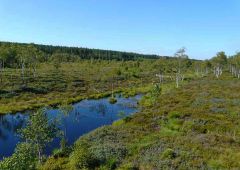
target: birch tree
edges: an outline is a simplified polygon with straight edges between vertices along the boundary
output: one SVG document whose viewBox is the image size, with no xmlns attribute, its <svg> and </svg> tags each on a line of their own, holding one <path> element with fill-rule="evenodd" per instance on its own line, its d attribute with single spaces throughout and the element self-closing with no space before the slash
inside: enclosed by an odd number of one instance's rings
<svg viewBox="0 0 240 170">
<path fill-rule="evenodd" d="M 222 75 L 224 66 L 227 64 L 227 57 L 225 53 L 226 52 L 218 52 L 217 54 L 212 60 L 214 66 L 213 71 L 214 75 L 218 78 Z"/>
<path fill-rule="evenodd" d="M 179 49 L 175 54 L 174 56 L 178 59 L 178 63 L 176 77 L 176 86 L 178 89 L 179 85 L 179 81 L 184 80 L 184 75 L 182 73 L 182 63 L 181 63 L 183 59 L 187 59 L 188 58 L 186 54 L 185 55 L 186 49 L 184 46 L 183 48 Z"/>
<path fill-rule="evenodd" d="M 0 47 L 0 79 L 1 83 L 3 83 L 3 79 L 5 68 L 6 61 L 9 55 L 10 55 L 10 51 L 3 47 Z"/>
<path fill-rule="evenodd" d="M 59 135 L 60 133 L 60 131 L 57 125 L 57 124 L 56 120 L 50 120 L 48 119 L 46 111 L 42 110 L 36 112 L 35 113 L 30 115 L 29 121 L 27 123 L 25 128 L 20 130 L 19 133 L 20 138 L 24 140 L 25 142 L 33 145 L 36 146 L 37 154 L 38 159 L 39 163 L 42 163 L 43 152 L 46 147 L 49 143 L 53 141 L 53 139 Z"/>
<path fill-rule="evenodd" d="M 237 54 L 233 56 L 228 59 L 229 72 L 231 73 L 233 77 L 237 77 L 239 80 L 240 76 L 240 52 L 237 53 Z"/>
</svg>

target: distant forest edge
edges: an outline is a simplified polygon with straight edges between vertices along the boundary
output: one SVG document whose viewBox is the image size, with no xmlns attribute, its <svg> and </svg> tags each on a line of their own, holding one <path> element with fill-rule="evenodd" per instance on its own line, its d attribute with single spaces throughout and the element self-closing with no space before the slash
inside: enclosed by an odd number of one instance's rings
<svg viewBox="0 0 240 170">
<path fill-rule="evenodd" d="M 21 62 L 21 60 L 36 60 L 40 62 L 45 62 L 52 61 L 57 59 L 60 62 L 69 62 L 76 61 L 80 59 L 84 59 L 105 60 L 116 60 L 120 61 L 122 60 L 126 61 L 131 60 L 147 59 L 170 58 L 170 56 L 149 55 L 145 54 L 141 54 L 130 52 L 126 52 L 107 50 L 94 49 L 77 47 L 58 46 L 48 45 L 43 45 L 31 43 L 27 43 L 5 42 L 0 42 L 0 60 L 8 67 L 13 67 L 17 63 Z"/>
</svg>

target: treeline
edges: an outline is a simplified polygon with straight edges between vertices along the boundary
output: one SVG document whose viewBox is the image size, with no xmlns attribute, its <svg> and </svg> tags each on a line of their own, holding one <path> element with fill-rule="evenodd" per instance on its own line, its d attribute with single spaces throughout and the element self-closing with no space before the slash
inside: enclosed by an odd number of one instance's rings
<svg viewBox="0 0 240 170">
<path fill-rule="evenodd" d="M 235 55 L 229 56 L 228 57 L 224 51 L 220 51 L 222 52 L 219 52 L 213 57 L 209 60 L 207 60 L 200 62 L 195 65 L 195 72 L 198 73 L 207 73 L 211 70 L 218 79 L 222 74 L 224 70 L 229 70 L 230 73 L 235 77 L 240 78 L 240 52 L 237 52 Z"/>
<path fill-rule="evenodd" d="M 60 62 L 70 62 L 77 61 L 82 59 L 101 60 L 115 60 L 119 61 L 137 60 L 146 58 L 149 59 L 155 59 L 160 58 L 160 56 L 154 55 L 147 55 L 134 53 L 124 52 L 105 50 L 93 49 L 72 47 L 45 45 L 32 44 L 20 43 L 4 42 L 0 42 L 0 63 L 1 67 L 15 67 L 20 66 L 24 63 L 26 65 L 33 64 L 37 62 L 49 62 L 53 61 Z M 169 58 L 166 55 L 165 58 Z"/>
<path fill-rule="evenodd" d="M 240 78 L 240 52 L 237 52 L 236 55 L 229 57 L 228 61 L 229 60 L 228 64 L 229 68 L 229 72 L 235 77 Z"/>
</svg>

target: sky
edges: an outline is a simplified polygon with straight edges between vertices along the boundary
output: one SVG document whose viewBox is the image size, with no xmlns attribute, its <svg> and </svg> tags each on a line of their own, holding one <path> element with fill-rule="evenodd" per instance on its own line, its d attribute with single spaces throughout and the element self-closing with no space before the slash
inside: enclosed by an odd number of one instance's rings
<svg viewBox="0 0 240 170">
<path fill-rule="evenodd" d="M 0 41 L 4 41 L 34 43 L 83 47 L 114 50 L 135 52 L 147 54 L 172 55 L 181 47 L 186 47 L 187 53 L 191 58 L 200 59 L 207 59 L 212 57 L 219 51 L 224 51 L 229 55 L 235 54 L 240 48 L 240 0 L 20 0 L 0 0 Z"/>
</svg>

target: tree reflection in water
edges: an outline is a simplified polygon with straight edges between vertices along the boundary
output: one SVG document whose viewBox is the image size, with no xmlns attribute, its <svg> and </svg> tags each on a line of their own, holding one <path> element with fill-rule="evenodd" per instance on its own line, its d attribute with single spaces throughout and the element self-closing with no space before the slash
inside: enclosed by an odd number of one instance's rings
<svg viewBox="0 0 240 170">
<path fill-rule="evenodd" d="M 25 124 L 28 117 L 28 115 L 17 114 L 15 115 L 1 115 L 0 118 L 0 140 L 7 140 L 8 138 L 9 133 L 14 134 L 16 134 L 17 130 L 23 127 Z"/>
<path fill-rule="evenodd" d="M 79 122 L 80 122 L 81 118 L 85 117 L 84 116 L 81 112 L 81 107 L 79 106 L 75 106 L 73 110 L 72 109 L 72 113 L 74 116 L 74 121 Z"/>
<path fill-rule="evenodd" d="M 102 103 L 96 103 L 92 106 L 90 107 L 90 111 L 96 112 L 100 114 L 100 115 L 104 117 L 107 112 L 108 112 L 108 108 L 107 105 L 101 102 Z"/>
<path fill-rule="evenodd" d="M 61 128 L 65 131 L 65 138 L 68 142 L 68 144 L 72 144 L 81 136 L 99 127 L 110 124 L 114 121 L 124 117 L 132 114 L 138 111 L 137 105 L 137 101 L 140 99 L 141 95 L 138 95 L 133 97 L 127 98 L 123 98 L 117 95 L 117 103 L 113 104 L 110 104 L 108 98 L 99 99 L 95 100 L 83 100 L 79 102 L 74 104 L 70 107 L 52 108 L 48 108 L 48 114 L 49 118 L 59 117 L 59 120 L 62 124 Z M 17 135 L 17 129 L 24 127 L 28 118 L 31 113 L 19 113 L 13 115 L 9 114 L 0 116 L 0 160 L 5 156 L 10 156 L 13 152 L 16 145 L 20 140 Z M 47 154 L 50 154 L 53 149 L 59 147 L 59 140 L 56 139 L 50 147 L 46 151 Z M 119 112 L 124 113 L 119 118 Z"/>
</svg>

